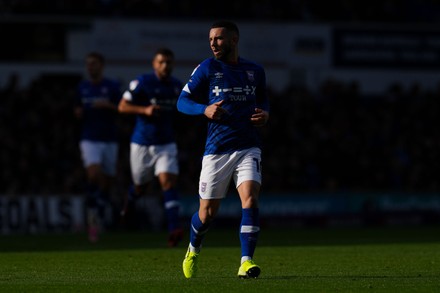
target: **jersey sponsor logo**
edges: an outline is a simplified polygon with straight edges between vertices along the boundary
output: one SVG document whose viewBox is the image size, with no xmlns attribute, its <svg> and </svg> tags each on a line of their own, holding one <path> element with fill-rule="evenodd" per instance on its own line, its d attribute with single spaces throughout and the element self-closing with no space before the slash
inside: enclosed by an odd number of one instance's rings
<svg viewBox="0 0 440 293">
<path fill-rule="evenodd" d="M 218 72 L 214 74 L 215 76 L 215 78 L 223 78 L 223 73 L 222 72 Z"/>
<path fill-rule="evenodd" d="M 215 86 L 213 90 L 211 91 L 216 95 L 214 96 L 219 96 L 221 92 L 222 93 L 229 93 L 227 92 L 234 93 L 245 93 L 246 97 L 248 95 L 255 95 L 256 86 L 252 86 L 246 85 L 245 87 L 241 87 L 223 88 L 219 88 L 219 86 Z"/>
<path fill-rule="evenodd" d="M 159 105 L 162 109 L 163 110 L 173 110 L 175 106 L 176 102 L 176 99 L 158 99 L 155 97 L 154 97 L 150 99 L 150 103 L 153 105 Z"/>
<path fill-rule="evenodd" d="M 242 102 L 243 102 L 247 101 L 247 97 L 244 95 L 229 95 L 229 101 Z"/>
</svg>

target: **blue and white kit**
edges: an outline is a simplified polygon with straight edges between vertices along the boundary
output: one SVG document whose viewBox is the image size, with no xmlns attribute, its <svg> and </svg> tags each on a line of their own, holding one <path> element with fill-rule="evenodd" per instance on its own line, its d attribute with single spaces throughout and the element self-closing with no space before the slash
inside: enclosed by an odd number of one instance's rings
<svg viewBox="0 0 440 293">
<path fill-rule="evenodd" d="M 269 104 L 267 94 L 265 70 L 260 65 L 239 57 L 237 64 L 228 64 L 214 58 L 207 58 L 193 72 L 188 82 L 184 87 L 178 101 L 178 110 L 189 115 L 203 115 L 207 106 L 223 100 L 222 107 L 228 112 L 218 120 L 209 120 L 203 163 L 199 187 L 199 192 L 203 198 L 222 198 L 227 189 L 223 184 L 229 184 L 230 178 L 240 178 L 236 183 L 237 187 L 242 181 L 251 180 L 261 183 L 261 142 L 258 130 L 251 122 L 251 117 L 255 112 L 255 107 L 269 112 Z M 225 161 L 233 163 L 223 172 L 208 172 L 217 161 Z"/>
</svg>

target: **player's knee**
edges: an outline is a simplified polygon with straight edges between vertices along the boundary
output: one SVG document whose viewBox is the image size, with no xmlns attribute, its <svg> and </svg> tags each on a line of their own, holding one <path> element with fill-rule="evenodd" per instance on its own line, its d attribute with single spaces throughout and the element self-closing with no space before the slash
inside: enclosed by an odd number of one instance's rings
<svg viewBox="0 0 440 293">
<path fill-rule="evenodd" d="M 199 217 L 202 223 L 205 224 L 210 223 L 214 220 L 215 216 L 215 214 L 209 213 L 202 213 L 202 215 L 199 211 Z"/>
<path fill-rule="evenodd" d="M 242 208 L 257 208 L 258 206 L 258 198 L 255 196 L 249 196 L 242 199 Z"/>
<path fill-rule="evenodd" d="M 163 191 L 166 191 L 171 189 L 175 187 L 175 183 L 172 181 L 164 181 L 166 182 L 161 182 L 161 187 Z"/>
<path fill-rule="evenodd" d="M 216 215 L 216 210 L 207 208 L 208 209 L 203 209 L 199 210 L 199 217 L 202 223 L 209 223 L 213 221 Z"/>
<path fill-rule="evenodd" d="M 142 185 L 136 185 L 135 184 L 134 189 L 136 196 L 141 196 L 146 195 L 148 188 L 148 184 L 144 184 Z"/>
<path fill-rule="evenodd" d="M 177 182 L 177 175 L 168 173 L 161 173 L 159 176 L 159 180 L 163 191 L 169 190 L 175 187 Z"/>
<path fill-rule="evenodd" d="M 205 205 L 201 205 L 199 209 L 199 216 L 202 223 L 208 223 L 212 221 L 213 221 L 217 214 L 219 207 L 219 201 L 211 201 L 210 203 Z"/>
<path fill-rule="evenodd" d="M 99 183 L 101 174 L 101 169 L 99 165 L 97 164 L 93 164 L 87 167 L 87 172 L 88 180 L 96 184 Z"/>
</svg>

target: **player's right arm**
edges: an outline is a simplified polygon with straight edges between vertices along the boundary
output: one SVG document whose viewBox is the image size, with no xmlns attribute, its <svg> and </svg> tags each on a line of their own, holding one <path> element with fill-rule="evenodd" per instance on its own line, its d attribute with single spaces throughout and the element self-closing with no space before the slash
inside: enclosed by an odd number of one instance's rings
<svg viewBox="0 0 440 293">
<path fill-rule="evenodd" d="M 221 119 L 223 115 L 229 113 L 221 106 L 224 104 L 224 100 L 221 100 L 221 101 L 214 103 L 210 105 L 205 108 L 204 115 L 208 118 L 214 120 L 219 120 Z"/>
<path fill-rule="evenodd" d="M 152 105 L 152 104 L 144 106 L 145 105 L 139 105 L 134 102 L 140 94 L 139 81 L 135 80 L 130 82 L 129 89 L 124 92 L 120 101 L 118 105 L 118 111 L 121 113 L 130 114 L 134 114 L 150 116 L 158 115 L 160 110 L 160 106 L 156 105 Z"/>
<path fill-rule="evenodd" d="M 201 104 L 194 101 L 194 98 L 188 86 L 188 84 L 186 84 L 183 89 L 178 99 L 177 104 L 177 110 L 185 114 L 192 115 L 203 115 L 207 107 L 207 105 Z"/>
<path fill-rule="evenodd" d="M 124 98 L 125 92 L 123 96 L 123 97 L 120 101 L 118 106 L 118 110 L 120 113 L 131 114 L 136 114 L 150 116 L 156 115 L 160 109 L 160 106 L 154 105 L 144 106 L 136 105 L 132 103 Z"/>
</svg>

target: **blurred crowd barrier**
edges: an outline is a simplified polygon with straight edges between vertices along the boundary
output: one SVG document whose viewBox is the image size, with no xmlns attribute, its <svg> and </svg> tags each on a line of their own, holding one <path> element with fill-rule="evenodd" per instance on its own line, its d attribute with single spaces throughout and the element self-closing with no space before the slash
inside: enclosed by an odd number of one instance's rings
<svg viewBox="0 0 440 293">
<path fill-rule="evenodd" d="M 337 192 L 333 193 L 319 192 L 317 193 L 295 193 L 287 194 L 263 193 L 260 200 L 260 218 L 261 226 L 283 228 L 318 227 L 323 228 L 338 227 L 407 226 L 438 225 L 440 221 L 440 197 L 435 193 L 403 193 L 395 192 L 381 193 Z M 33 196 L 0 197 L 0 235 L 17 234 L 57 233 L 62 232 L 80 233 L 85 231 L 87 221 L 85 197 L 79 195 L 65 196 L 56 195 L 46 196 Z M 103 227 L 107 230 L 129 230 L 160 231 L 165 228 L 166 223 L 162 209 L 162 204 L 158 197 L 144 198 L 138 201 L 130 225 L 122 224 L 119 217 L 119 207 L 109 203 L 105 211 Z M 218 216 L 221 220 L 215 224 L 227 227 L 240 220 L 241 209 L 238 197 L 231 193 L 223 201 Z M 196 196 L 182 198 L 181 207 L 181 217 L 188 225 L 194 212 L 198 207 L 198 200 Z"/>
</svg>

